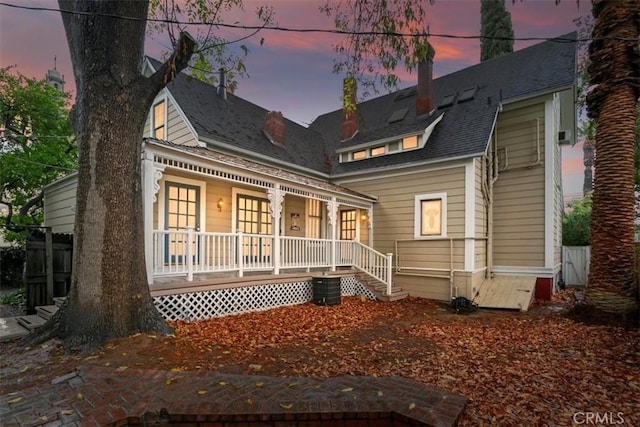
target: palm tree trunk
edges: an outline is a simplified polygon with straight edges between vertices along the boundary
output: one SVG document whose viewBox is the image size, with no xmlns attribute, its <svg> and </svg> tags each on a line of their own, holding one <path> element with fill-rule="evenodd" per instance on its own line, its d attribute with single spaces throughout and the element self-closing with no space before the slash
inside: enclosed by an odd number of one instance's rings
<svg viewBox="0 0 640 427">
<path fill-rule="evenodd" d="M 585 304 L 599 312 L 611 313 L 625 317 L 638 309 L 638 295 L 635 270 L 634 232 L 635 204 L 634 195 L 635 173 L 634 167 L 636 104 L 638 95 L 637 78 L 633 68 L 633 58 L 639 32 L 640 6 L 637 0 L 592 0 L 595 22 L 591 47 L 589 72 L 593 89 L 587 97 L 589 115 L 596 121 L 595 154 L 595 173 L 591 227 L 592 254 L 589 280 L 585 296 Z"/>
</svg>

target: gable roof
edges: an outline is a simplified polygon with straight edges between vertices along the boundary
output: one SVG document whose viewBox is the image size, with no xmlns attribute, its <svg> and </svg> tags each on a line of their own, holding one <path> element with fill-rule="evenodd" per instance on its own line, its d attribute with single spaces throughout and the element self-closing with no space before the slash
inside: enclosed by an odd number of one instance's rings
<svg viewBox="0 0 640 427">
<path fill-rule="evenodd" d="M 197 133 L 200 141 L 206 143 L 207 148 L 325 179 L 373 169 L 434 162 L 480 155 L 485 152 L 500 107 L 505 103 L 537 96 L 572 87 L 575 82 L 575 32 L 548 41 L 490 60 L 433 80 L 434 113 L 416 117 L 416 86 L 378 97 L 358 104 L 358 134 L 346 141 L 341 141 L 342 109 L 321 115 L 307 128 L 285 118 L 286 138 L 284 145 L 273 144 L 262 130 L 268 111 L 231 93 L 224 99 L 218 95 L 215 87 L 181 73 L 167 87 Z M 441 117 L 423 148 L 349 162 L 340 163 L 338 150 L 405 135 L 420 133 Z M 161 63 L 149 58 L 151 65 L 157 69 Z"/>
<path fill-rule="evenodd" d="M 480 155 L 485 152 L 493 127 L 495 118 L 502 104 L 572 87 L 575 81 L 575 46 L 576 32 L 557 38 L 564 41 L 548 41 L 467 68 L 433 80 L 433 86 L 435 111 L 430 115 L 416 117 L 416 86 L 363 102 L 358 104 L 359 132 L 349 141 L 341 141 L 340 132 L 342 120 L 342 110 L 337 110 L 320 116 L 309 126 L 324 136 L 333 166 L 332 175 L 348 174 L 370 169 Z M 340 164 L 336 150 L 399 135 L 422 131 L 443 113 L 443 117 L 422 149 L 374 157 Z M 408 109 L 402 120 L 389 123 L 389 118 L 402 109 Z"/>
<path fill-rule="evenodd" d="M 248 158 L 280 164 L 296 169 L 306 169 L 308 173 L 326 175 L 329 171 L 329 165 L 325 160 L 324 144 L 321 135 L 314 131 L 285 118 L 286 139 L 283 145 L 272 143 L 262 130 L 269 111 L 231 93 L 227 93 L 226 100 L 218 95 L 216 87 L 191 77 L 181 72 L 166 88 L 176 101 L 197 133 L 200 141 L 206 143 L 207 147 Z M 157 70 L 161 65 L 160 61 L 148 58 L 152 66 Z"/>
</svg>

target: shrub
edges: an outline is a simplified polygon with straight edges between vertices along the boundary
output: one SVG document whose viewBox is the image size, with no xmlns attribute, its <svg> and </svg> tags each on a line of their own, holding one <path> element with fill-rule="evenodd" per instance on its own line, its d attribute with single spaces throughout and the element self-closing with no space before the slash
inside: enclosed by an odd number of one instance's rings
<svg viewBox="0 0 640 427">
<path fill-rule="evenodd" d="M 568 207 L 563 215 L 562 222 L 562 244 L 565 246 L 586 246 L 590 245 L 590 229 L 591 207 L 591 195 L 589 192 L 583 199 L 570 202 Z"/>
<path fill-rule="evenodd" d="M 23 285 L 23 276 L 25 257 L 25 252 L 23 247 L 4 247 L 0 249 L 0 286 L 4 288 L 16 288 Z"/>
</svg>

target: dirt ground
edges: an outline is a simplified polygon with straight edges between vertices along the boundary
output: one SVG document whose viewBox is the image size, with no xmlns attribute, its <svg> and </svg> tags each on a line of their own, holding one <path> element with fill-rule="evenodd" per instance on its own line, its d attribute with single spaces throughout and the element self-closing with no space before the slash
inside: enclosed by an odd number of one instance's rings
<svg viewBox="0 0 640 427">
<path fill-rule="evenodd" d="M 402 376 L 464 395 L 470 399 L 460 424 L 469 426 L 488 425 L 579 425 L 590 412 L 632 426 L 640 426 L 640 331 L 621 327 L 590 325 L 572 320 L 567 313 L 575 301 L 570 291 L 557 294 L 552 302 L 536 303 L 527 313 L 482 309 L 470 314 L 455 314 L 445 305 L 415 297 L 392 303 L 373 302 L 353 297 L 343 298 L 340 305 L 329 307 L 307 304 L 191 323 L 174 322 L 175 336 L 165 337 L 143 334 L 110 342 L 94 353 L 80 356 L 65 355 L 55 340 L 33 348 L 25 348 L 18 342 L 0 344 L 0 394 L 36 386 L 87 364 L 171 370 L 216 371 L 223 373 L 323 377 L 346 375 Z"/>
</svg>

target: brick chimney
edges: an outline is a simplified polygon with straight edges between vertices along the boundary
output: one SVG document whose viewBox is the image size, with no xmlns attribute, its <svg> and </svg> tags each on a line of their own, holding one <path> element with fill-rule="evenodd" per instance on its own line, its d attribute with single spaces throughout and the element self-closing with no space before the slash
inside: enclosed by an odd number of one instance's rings
<svg viewBox="0 0 640 427">
<path fill-rule="evenodd" d="M 263 128 L 263 132 L 275 143 L 282 145 L 285 145 L 286 131 L 283 116 L 281 112 L 271 111 L 267 115 Z"/>
<path fill-rule="evenodd" d="M 358 130 L 357 109 L 357 90 L 356 81 L 353 76 L 347 76 L 343 82 L 343 121 L 341 131 L 341 139 L 346 140 L 352 138 Z"/>
<path fill-rule="evenodd" d="M 433 92 L 433 59 L 435 55 L 435 50 L 429 43 L 426 58 L 418 64 L 418 80 L 416 104 L 416 115 L 418 116 L 429 113 L 434 109 Z"/>
</svg>

